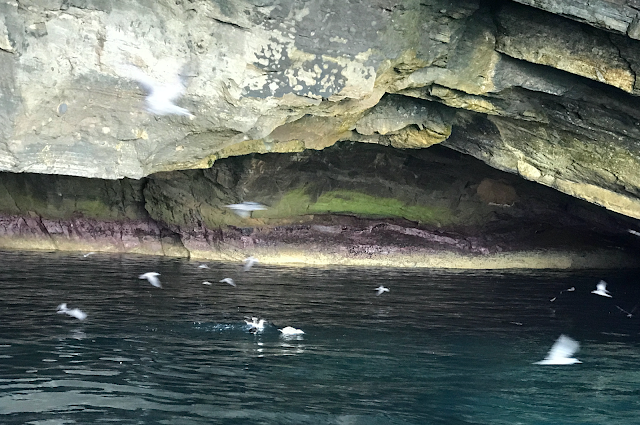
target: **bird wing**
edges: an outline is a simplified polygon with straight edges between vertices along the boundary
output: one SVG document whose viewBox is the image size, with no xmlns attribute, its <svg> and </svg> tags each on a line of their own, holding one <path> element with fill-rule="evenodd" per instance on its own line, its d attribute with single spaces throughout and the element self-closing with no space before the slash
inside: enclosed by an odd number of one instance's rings
<svg viewBox="0 0 640 425">
<path fill-rule="evenodd" d="M 68 314 L 80 320 L 84 320 L 87 316 L 88 315 L 79 309 L 76 308 L 69 311 Z"/>
<path fill-rule="evenodd" d="M 177 75 L 172 78 L 171 83 L 157 88 L 157 91 L 153 93 L 170 101 L 176 100 L 184 94 L 186 88 L 181 78 Z"/>
<path fill-rule="evenodd" d="M 150 275 L 150 276 L 147 277 L 148 281 L 154 286 L 159 288 L 163 288 L 162 287 L 160 280 L 155 276 Z"/>
<path fill-rule="evenodd" d="M 256 202 L 248 201 L 249 202 L 245 202 L 242 204 L 246 209 L 257 210 L 265 210 L 268 208 L 264 205 Z"/>
<path fill-rule="evenodd" d="M 602 291 L 607 292 L 606 288 L 607 284 L 606 282 L 601 280 L 596 286 L 598 291 L 599 290 Z"/>
<path fill-rule="evenodd" d="M 614 306 L 620 311 L 628 315 L 632 313 L 630 313 L 624 309 L 618 306 L 618 305 Z"/>
<path fill-rule="evenodd" d="M 579 343 L 571 338 L 565 335 L 561 335 L 556 341 L 551 348 L 546 358 L 547 359 L 554 359 L 567 358 L 571 357 L 574 353 L 578 351 L 579 347 Z"/>
<path fill-rule="evenodd" d="M 120 71 L 120 73 L 125 77 L 134 80 L 140 84 L 143 88 L 146 91 L 150 94 L 154 93 L 157 89 L 158 85 L 157 81 L 147 75 L 141 70 L 137 67 L 132 65 L 122 65 Z"/>
</svg>

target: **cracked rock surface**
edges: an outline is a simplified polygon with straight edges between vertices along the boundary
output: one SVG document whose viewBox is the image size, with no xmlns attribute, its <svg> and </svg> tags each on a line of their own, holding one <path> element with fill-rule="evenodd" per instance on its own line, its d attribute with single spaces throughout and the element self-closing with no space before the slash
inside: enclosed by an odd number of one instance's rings
<svg viewBox="0 0 640 425">
<path fill-rule="evenodd" d="M 0 171 L 112 179 L 142 179 L 155 173 L 208 168 L 223 158 L 254 153 L 284 153 L 326 148 L 340 141 L 371 143 L 402 149 L 422 149 L 437 144 L 475 156 L 487 164 L 635 219 L 640 219 L 640 104 L 637 74 L 640 67 L 640 3 L 634 0 L 609 1 L 547 0 L 528 1 L 354 0 L 350 2 L 286 0 L 146 0 L 124 1 L 84 0 L 3 0 L 0 4 Z M 180 73 L 186 84 L 186 94 L 176 101 L 196 117 L 152 116 L 144 110 L 144 90 L 120 71 L 124 65 L 134 65 L 161 83 Z"/>
<path fill-rule="evenodd" d="M 608 267 L 636 265 L 640 239 L 627 231 L 635 226 L 634 220 L 494 169 L 471 157 L 437 145 L 427 150 L 403 150 L 372 144 L 341 142 L 324 150 L 285 154 L 254 154 L 220 160 L 210 169 L 161 172 L 140 180 L 105 180 L 35 174 L 0 173 L 0 248 L 138 253 L 238 261 L 251 253 L 267 263 L 344 264 L 355 265 L 492 268 L 515 267 Z M 226 205 L 243 201 L 260 202 L 268 207 L 245 217 L 236 216 Z"/>
</svg>

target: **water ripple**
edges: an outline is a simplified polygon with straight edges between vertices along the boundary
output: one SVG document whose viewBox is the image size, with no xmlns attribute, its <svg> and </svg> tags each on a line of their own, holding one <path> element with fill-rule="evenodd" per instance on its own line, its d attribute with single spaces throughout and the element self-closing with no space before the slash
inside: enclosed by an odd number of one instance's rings
<svg viewBox="0 0 640 425">
<path fill-rule="evenodd" d="M 98 254 L 88 257 L 50 253 L 0 253 L 4 267 L 0 281 L 0 318 L 4 326 L 0 336 L 0 423 L 41 425 L 75 423 L 167 424 L 250 423 L 277 424 L 514 424 L 601 423 L 634 424 L 640 405 L 640 372 L 634 371 L 640 358 L 639 319 L 619 313 L 616 302 L 629 312 L 640 299 L 640 290 L 634 282 L 638 271 L 512 272 L 413 270 L 269 268 L 259 264 L 244 274 L 241 264 L 210 264 L 210 269 L 199 269 L 196 263 L 174 259 Z M 577 356 L 584 363 L 570 367 L 546 368 L 531 364 L 543 357 L 559 333 L 568 333 L 583 344 Z M 62 301 L 89 314 L 84 322 L 55 312 Z M 589 294 L 600 278 L 607 280 L 615 298 L 611 300 Z M 156 289 L 137 276 L 148 271 L 160 272 L 164 289 Z M 243 320 L 253 316 L 268 320 L 264 330 L 253 334 Z M 277 329 L 288 325 L 305 330 L 303 335 L 285 339 Z M 201 285 L 204 280 L 215 282 L 231 276 L 238 285 Z M 391 291 L 376 297 L 374 289 L 382 284 Z M 574 285 L 575 292 L 559 292 Z"/>
</svg>

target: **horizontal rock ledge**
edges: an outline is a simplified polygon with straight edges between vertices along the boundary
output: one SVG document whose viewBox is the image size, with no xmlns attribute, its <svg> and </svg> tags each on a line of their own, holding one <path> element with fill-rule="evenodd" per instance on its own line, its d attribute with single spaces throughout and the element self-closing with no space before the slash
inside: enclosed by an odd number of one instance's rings
<svg viewBox="0 0 640 425">
<path fill-rule="evenodd" d="M 97 222 L 80 224 L 77 220 L 73 222 L 40 222 L 33 219 L 18 217 L 0 217 L 0 249 L 6 250 L 76 252 L 80 255 L 92 252 L 96 255 L 114 255 L 118 254 L 155 255 L 242 264 L 243 259 L 250 255 L 258 258 L 262 265 L 308 267 L 347 266 L 397 268 L 486 269 L 592 269 L 631 268 L 640 267 L 640 256 L 614 249 L 568 250 L 548 249 L 489 252 L 488 248 L 478 247 L 474 249 L 456 249 L 449 244 L 434 244 L 428 248 L 422 246 L 365 244 L 337 244 L 333 243 L 296 244 L 270 239 L 256 242 L 253 238 L 242 236 L 240 231 L 233 239 L 218 240 L 206 239 L 186 241 L 189 249 L 175 236 L 164 236 L 153 226 L 146 223 L 131 223 Z M 48 233 L 37 230 L 42 226 L 59 229 L 60 233 Z M 316 235 L 325 235 L 334 231 L 328 225 L 326 229 L 315 230 Z M 92 237 L 83 236 L 78 229 L 92 230 Z M 7 227 L 15 229 L 20 228 L 20 233 L 8 234 Z M 294 234 L 296 229 L 291 229 L 287 233 Z M 308 228 L 303 235 L 309 237 Z"/>
</svg>

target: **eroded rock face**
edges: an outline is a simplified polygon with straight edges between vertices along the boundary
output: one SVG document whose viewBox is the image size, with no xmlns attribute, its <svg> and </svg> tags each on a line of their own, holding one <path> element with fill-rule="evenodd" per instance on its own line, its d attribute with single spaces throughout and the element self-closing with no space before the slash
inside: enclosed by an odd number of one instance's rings
<svg viewBox="0 0 640 425">
<path fill-rule="evenodd" d="M 402 150 L 371 144 L 342 142 L 324 150 L 285 154 L 254 154 L 220 160 L 212 168 L 157 173 L 141 180 L 105 180 L 35 174 L 0 173 L 0 248 L 122 252 L 238 260 L 251 253 L 265 257 L 265 261 L 399 266 L 462 267 L 463 257 L 472 260 L 466 267 L 529 267 L 585 267 L 592 266 L 635 265 L 640 239 L 627 231 L 636 228 L 633 220 L 492 168 L 471 157 L 440 146 L 424 150 Z M 226 205 L 243 201 L 261 202 L 268 207 L 247 217 L 236 215 Z M 522 261 L 502 261 L 500 255 L 523 253 Z M 572 252 L 573 259 L 552 257 L 561 251 Z M 536 261 L 539 252 L 552 258 Z"/>
<path fill-rule="evenodd" d="M 156 172 L 210 167 L 220 158 L 251 153 L 292 152 L 324 148 L 345 140 L 388 145 L 398 148 L 424 148 L 438 143 L 479 158 L 490 165 L 634 218 L 640 218 L 640 103 L 637 76 L 640 69 L 640 29 L 637 4 L 631 1 L 520 1 L 516 2 L 357 0 L 347 2 L 287 0 L 180 0 L 176 1 L 22 0 L 0 4 L 0 170 L 116 179 L 124 177 L 138 179 Z M 196 117 L 152 116 L 144 110 L 144 91 L 121 70 L 127 64 L 135 65 L 155 79 L 165 82 L 180 71 L 188 88 L 178 103 Z"/>
</svg>

